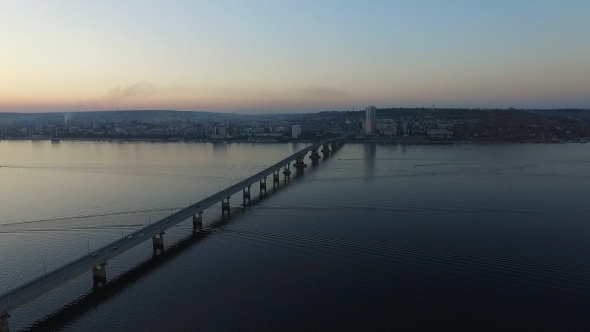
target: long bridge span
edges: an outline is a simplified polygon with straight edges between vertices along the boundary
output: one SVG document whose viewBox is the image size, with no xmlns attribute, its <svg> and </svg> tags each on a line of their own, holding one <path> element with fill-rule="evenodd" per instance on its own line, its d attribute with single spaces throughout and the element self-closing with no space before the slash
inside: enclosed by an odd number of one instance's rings
<svg viewBox="0 0 590 332">
<path fill-rule="evenodd" d="M 330 146 L 333 151 L 341 145 L 343 137 L 316 142 L 258 173 L 236 184 L 222 190 L 208 197 L 144 227 L 122 238 L 74 260 L 40 277 L 15 288 L 0 296 L 0 332 L 9 332 L 8 321 L 11 312 L 44 294 L 75 278 L 88 271 L 92 271 L 94 285 L 105 284 L 107 279 L 106 268 L 108 261 L 120 255 L 147 240 L 152 239 L 154 249 L 163 248 L 163 237 L 166 230 L 192 217 L 193 227 L 197 230 L 202 230 L 202 211 L 221 201 L 222 215 L 231 213 L 229 200 L 232 195 L 242 192 L 244 201 L 250 203 L 250 187 L 259 182 L 261 193 L 266 191 L 266 180 L 271 174 L 273 179 L 273 187 L 280 184 L 280 176 L 281 170 L 286 180 L 291 175 L 291 162 L 295 168 L 301 169 L 307 166 L 304 161 L 305 156 L 311 151 L 310 159 L 315 162 L 321 158 L 318 151 L 321 147 L 324 153 L 330 152 Z"/>
</svg>

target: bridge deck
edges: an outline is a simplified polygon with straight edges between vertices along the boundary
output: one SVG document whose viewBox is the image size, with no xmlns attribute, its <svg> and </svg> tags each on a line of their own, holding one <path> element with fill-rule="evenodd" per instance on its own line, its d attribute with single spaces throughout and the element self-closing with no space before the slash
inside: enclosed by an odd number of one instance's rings
<svg viewBox="0 0 590 332">
<path fill-rule="evenodd" d="M 330 139 L 311 145 L 256 174 L 240 182 L 174 213 L 109 244 L 60 267 L 42 276 L 12 290 L 0 296 L 0 316 L 5 315 L 19 307 L 88 271 L 97 266 L 123 253 L 158 234 L 225 199 L 241 191 L 245 188 L 252 185 L 300 157 L 305 155 L 313 149 L 318 148 L 324 144 L 338 139 Z"/>
</svg>

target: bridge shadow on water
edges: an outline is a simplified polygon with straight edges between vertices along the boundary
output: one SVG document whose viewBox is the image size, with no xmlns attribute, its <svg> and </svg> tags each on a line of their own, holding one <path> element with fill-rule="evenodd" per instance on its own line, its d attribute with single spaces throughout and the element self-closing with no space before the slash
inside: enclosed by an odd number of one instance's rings
<svg viewBox="0 0 590 332">
<path fill-rule="evenodd" d="M 59 330 L 99 305 L 116 296 L 123 291 L 182 254 L 226 225 L 233 219 L 250 208 L 269 198 L 275 194 L 285 189 L 292 184 L 297 184 L 296 180 L 309 173 L 316 171 L 319 162 L 315 161 L 304 171 L 296 169 L 289 178 L 281 181 L 282 185 L 269 188 L 266 194 L 261 194 L 252 198 L 250 204 L 240 206 L 232 209 L 229 217 L 223 215 L 213 220 L 200 231 L 193 230 L 191 234 L 162 249 L 154 249 L 153 255 L 125 272 L 110 280 L 103 285 L 93 286 L 91 291 L 81 296 L 57 310 L 21 330 L 30 332 Z M 329 156 L 325 155 L 323 161 L 329 159 Z M 92 281 L 88 277 L 90 285 Z"/>
</svg>

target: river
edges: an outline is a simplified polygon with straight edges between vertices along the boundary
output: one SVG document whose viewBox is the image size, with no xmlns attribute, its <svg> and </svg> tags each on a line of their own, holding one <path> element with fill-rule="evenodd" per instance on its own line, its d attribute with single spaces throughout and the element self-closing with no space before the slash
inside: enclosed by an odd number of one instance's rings
<svg viewBox="0 0 590 332">
<path fill-rule="evenodd" d="M 347 144 L 316 166 L 309 165 L 302 174 L 292 176 L 290 184 L 222 222 L 220 205 L 206 210 L 203 218 L 211 230 L 194 237 L 190 220 L 165 232 L 166 251 L 153 257 L 150 240 L 108 263 L 106 272 L 110 281 L 106 288 L 93 291 L 90 272 L 13 312 L 10 320 L 11 330 L 66 331 L 139 331 L 355 329 L 438 329 L 442 328 L 490 330 L 509 329 L 587 330 L 590 326 L 587 304 L 590 300 L 590 144 L 543 145 L 537 144 L 480 145 L 474 144 Z M 155 220 L 255 173 L 306 146 L 302 144 L 197 143 L 0 141 L 0 293 L 5 291 Z M 243 199 L 235 195 L 230 202 L 237 209 Z"/>
</svg>

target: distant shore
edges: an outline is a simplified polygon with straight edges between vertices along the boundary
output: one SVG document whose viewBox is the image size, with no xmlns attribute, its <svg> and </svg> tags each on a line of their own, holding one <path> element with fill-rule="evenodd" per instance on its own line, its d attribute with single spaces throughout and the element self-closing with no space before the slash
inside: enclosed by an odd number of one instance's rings
<svg viewBox="0 0 590 332">
<path fill-rule="evenodd" d="M 230 139 L 224 140 L 214 139 L 216 140 L 206 139 L 188 139 L 186 140 L 182 139 L 174 140 L 154 138 L 127 138 L 123 139 L 119 138 L 93 138 L 83 137 L 77 138 L 69 137 L 67 138 L 0 138 L 0 141 L 4 140 L 7 141 L 51 141 L 55 142 L 64 141 L 92 141 L 115 142 L 119 143 L 130 142 L 148 142 L 171 143 L 309 143 L 313 142 L 308 140 L 302 141 L 288 141 L 266 140 L 234 140 Z"/>
<path fill-rule="evenodd" d="M 120 143 L 131 142 L 148 142 L 171 143 L 255 143 L 259 144 L 262 143 L 266 144 L 273 143 L 312 143 L 317 141 L 304 140 L 298 141 L 289 141 L 267 140 L 262 139 L 258 140 L 235 140 L 229 139 L 225 140 L 197 139 L 182 139 L 174 140 L 154 138 L 128 138 L 124 139 L 118 138 L 95 138 L 81 137 L 79 138 L 1 138 L 0 141 L 50 141 L 54 142 L 65 141 L 99 141 Z M 404 139 L 374 139 L 370 140 L 354 139 L 345 139 L 345 143 L 363 143 L 406 144 L 439 144 L 443 145 L 454 144 L 554 144 L 577 143 L 590 143 L 590 138 L 586 139 L 558 140 L 527 140 L 517 141 L 485 140 L 426 140 L 416 139 L 412 140 Z"/>
</svg>

